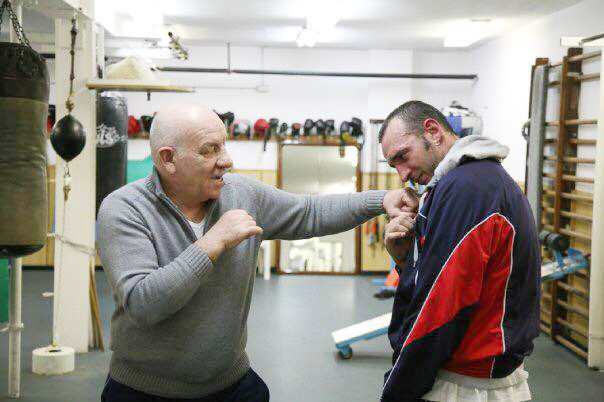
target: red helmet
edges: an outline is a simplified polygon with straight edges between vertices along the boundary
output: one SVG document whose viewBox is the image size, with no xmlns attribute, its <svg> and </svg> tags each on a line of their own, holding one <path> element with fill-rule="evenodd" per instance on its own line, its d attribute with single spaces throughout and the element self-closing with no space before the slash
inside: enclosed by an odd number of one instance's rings
<svg viewBox="0 0 604 402">
<path fill-rule="evenodd" d="M 254 125 L 254 131 L 256 136 L 260 137 L 264 137 L 266 131 L 269 127 L 269 123 L 264 119 L 258 119 Z"/>
</svg>

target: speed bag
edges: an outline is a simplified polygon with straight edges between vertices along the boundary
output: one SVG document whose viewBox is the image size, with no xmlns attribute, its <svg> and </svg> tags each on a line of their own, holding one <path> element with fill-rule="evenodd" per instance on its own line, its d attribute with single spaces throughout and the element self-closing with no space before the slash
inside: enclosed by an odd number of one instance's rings
<svg viewBox="0 0 604 402">
<path fill-rule="evenodd" d="M 128 112 L 126 99 L 114 92 L 102 92 L 97 98 L 96 167 L 96 209 L 97 213 L 103 199 L 110 193 L 126 184 L 127 176 L 127 150 L 128 128 Z"/>
<path fill-rule="evenodd" d="M 0 142 L 2 149 L 0 153 L 0 257 L 19 257 L 33 253 L 42 248 L 46 241 L 48 213 L 46 165 L 46 140 L 49 86 L 48 73 L 44 59 L 28 46 L 15 43 L 0 42 L 0 111 Z"/>
</svg>

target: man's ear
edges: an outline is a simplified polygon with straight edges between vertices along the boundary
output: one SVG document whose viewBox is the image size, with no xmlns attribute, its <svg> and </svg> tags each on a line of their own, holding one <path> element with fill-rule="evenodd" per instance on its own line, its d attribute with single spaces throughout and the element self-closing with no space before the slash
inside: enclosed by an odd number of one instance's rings
<svg viewBox="0 0 604 402">
<path fill-rule="evenodd" d="M 442 145 L 444 138 L 444 134 L 443 129 L 440 123 L 436 120 L 432 118 L 426 118 L 423 123 L 423 129 L 426 137 L 429 141 L 437 146 Z"/>
<path fill-rule="evenodd" d="M 176 171 L 176 167 L 174 162 L 175 154 L 175 148 L 166 146 L 158 149 L 159 162 L 166 172 L 173 175 Z"/>
</svg>

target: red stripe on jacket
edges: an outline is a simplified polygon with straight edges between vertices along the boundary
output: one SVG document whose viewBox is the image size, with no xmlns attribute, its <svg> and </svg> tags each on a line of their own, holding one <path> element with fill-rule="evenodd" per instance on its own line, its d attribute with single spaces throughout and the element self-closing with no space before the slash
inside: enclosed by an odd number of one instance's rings
<svg viewBox="0 0 604 402">
<path fill-rule="evenodd" d="M 465 307 L 476 305 L 469 327 L 459 346 L 445 366 L 448 370 L 467 375 L 486 378 L 490 377 L 495 355 L 503 354 L 505 347 L 502 323 L 505 312 L 505 298 L 508 280 L 511 272 L 514 229 L 510 222 L 500 214 L 494 213 L 469 231 L 455 248 L 442 268 L 423 305 L 413 327 L 404 343 L 403 348 L 448 323 Z"/>
</svg>

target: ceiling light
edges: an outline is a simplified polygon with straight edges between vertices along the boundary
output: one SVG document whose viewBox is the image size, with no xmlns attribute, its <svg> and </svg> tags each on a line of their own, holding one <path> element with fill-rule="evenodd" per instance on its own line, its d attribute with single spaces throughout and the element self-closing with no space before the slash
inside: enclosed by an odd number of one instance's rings
<svg viewBox="0 0 604 402">
<path fill-rule="evenodd" d="M 320 35 L 332 29 L 339 21 L 342 8 L 342 0 L 313 0 L 308 3 L 308 8 L 306 27 L 298 34 L 297 43 L 298 47 L 311 47 L 315 45 Z"/>
<path fill-rule="evenodd" d="M 471 20 L 466 23 L 444 38 L 444 47 L 466 47 L 480 40 L 488 35 L 490 26 L 491 20 Z"/>
<path fill-rule="evenodd" d="M 323 31 L 334 27 L 340 19 L 341 7 L 342 0 L 315 0 L 311 5 L 310 13 L 307 17 L 307 21 L 306 28 L 317 31 Z"/>
<path fill-rule="evenodd" d="M 305 28 L 303 28 L 298 35 L 296 42 L 298 47 L 313 47 L 317 41 L 319 32 Z"/>
</svg>

